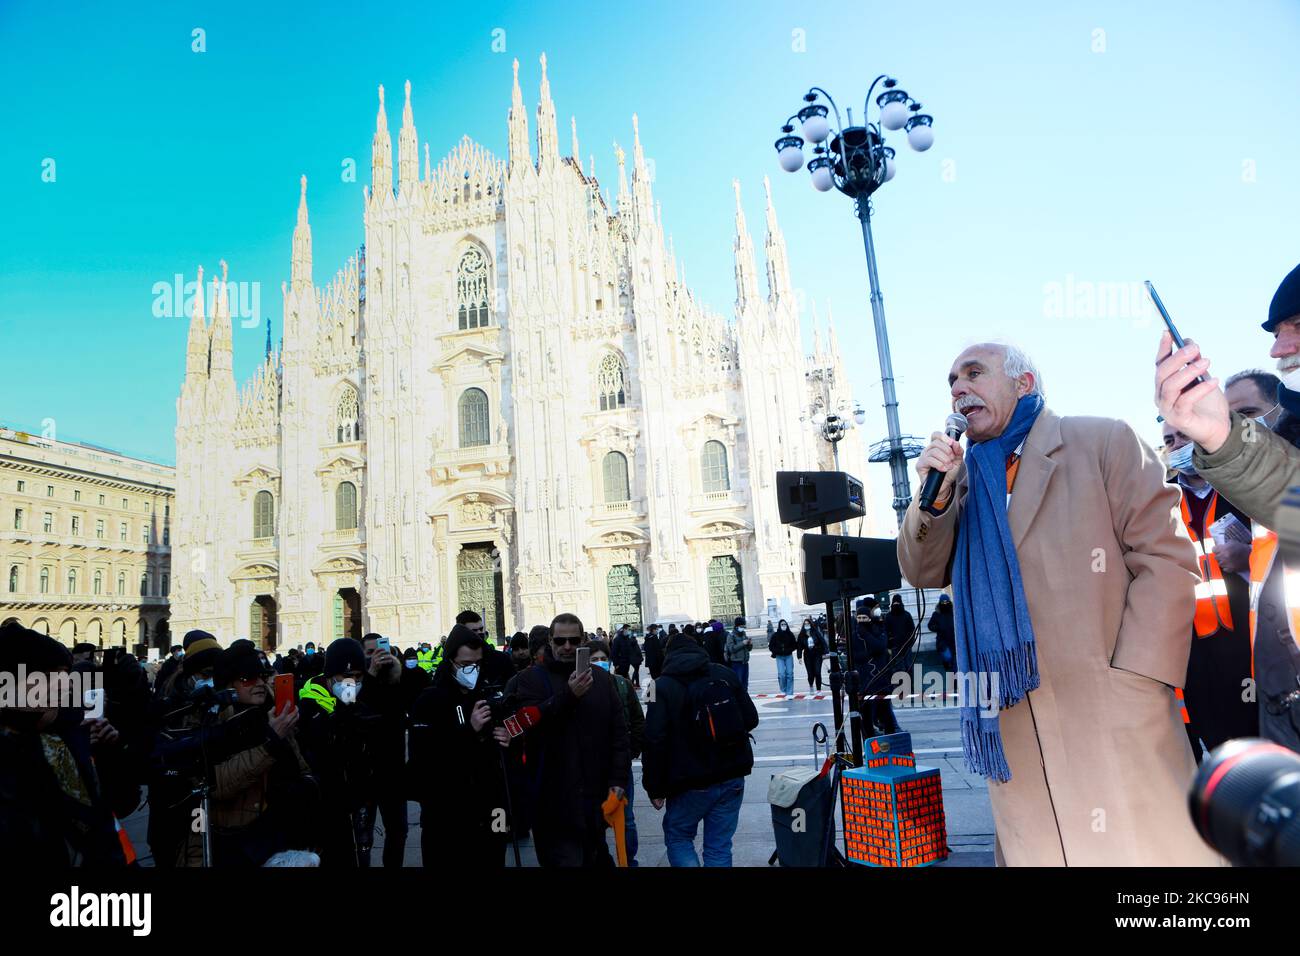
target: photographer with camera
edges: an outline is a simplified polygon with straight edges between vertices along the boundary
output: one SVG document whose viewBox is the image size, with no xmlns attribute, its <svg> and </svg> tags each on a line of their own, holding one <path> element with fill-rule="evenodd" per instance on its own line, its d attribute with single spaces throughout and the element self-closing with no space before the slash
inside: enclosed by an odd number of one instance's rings
<svg viewBox="0 0 1300 956">
<path fill-rule="evenodd" d="M 368 867 L 373 840 L 374 817 L 370 809 L 378 800 L 377 782 L 382 782 L 382 772 L 378 774 L 394 724 L 400 726 L 405 719 L 398 676 L 392 655 L 376 656 L 368 667 L 362 643 L 350 638 L 340 638 L 331 643 L 323 656 L 323 676 L 308 678 L 298 698 L 301 711 L 297 742 L 321 786 L 324 818 L 322 844 L 322 867 Z"/>
<path fill-rule="evenodd" d="M 420 695 L 411 711 L 409 776 L 413 797 L 421 805 L 421 846 L 424 867 L 450 870 L 503 868 L 509 828 L 516 822 L 507 818 L 506 768 L 501 758 L 511 739 L 500 721 L 507 701 L 500 694 L 504 676 L 491 654 L 485 660 L 485 641 L 463 624 L 455 625 L 448 637 L 431 687 Z M 498 702 L 495 718 L 489 698 Z"/>
<path fill-rule="evenodd" d="M 221 739 L 232 739 L 238 728 L 199 727 L 191 716 L 209 710 L 217 701 L 213 689 L 215 665 L 222 648 L 211 633 L 195 629 L 183 636 L 183 654 L 176 658 L 177 665 L 168 676 L 160 675 L 155 687 L 155 708 L 153 721 L 156 731 L 148 778 L 149 815 L 147 837 L 156 868 L 174 867 L 191 828 L 192 813 L 199 803 L 193 792 L 193 776 L 215 754 L 226 757 L 238 743 L 221 743 Z"/>
<path fill-rule="evenodd" d="M 212 764 L 210 774 L 211 790 L 205 824 L 210 830 L 213 866 L 262 866 L 273 854 L 288 849 L 304 849 L 316 844 L 310 821 L 314 819 L 317 797 L 315 781 L 293 738 L 300 717 L 297 707 L 287 707 L 279 714 L 273 713 L 274 696 L 268 683 L 273 668 L 251 641 L 241 639 L 219 653 L 214 666 L 214 690 L 233 692 L 233 701 L 220 705 L 215 721 L 244 742 L 238 751 Z M 176 864 L 184 868 L 204 865 L 202 832 L 191 827 Z M 205 715 L 193 710 L 187 720 L 197 728 Z"/>
</svg>

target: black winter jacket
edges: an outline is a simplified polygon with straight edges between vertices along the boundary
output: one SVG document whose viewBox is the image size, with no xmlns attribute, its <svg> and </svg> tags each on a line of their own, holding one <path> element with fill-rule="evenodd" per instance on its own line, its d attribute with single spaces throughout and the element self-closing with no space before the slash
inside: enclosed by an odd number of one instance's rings
<svg viewBox="0 0 1300 956">
<path fill-rule="evenodd" d="M 710 749 L 696 743 L 690 732 L 689 686 L 697 680 L 710 678 L 728 683 L 740 705 L 746 731 L 752 731 L 758 724 L 758 715 L 752 700 L 730 668 L 710 661 L 706 652 L 689 642 L 679 640 L 666 658 L 662 674 L 656 681 L 646 717 L 643 763 L 643 787 L 652 799 L 674 797 L 688 790 L 705 788 L 724 781 L 749 775 L 753 766 L 753 750 L 748 738 L 726 749 Z"/>
<path fill-rule="evenodd" d="M 644 644 L 644 658 L 646 666 L 652 679 L 658 678 L 662 670 L 664 659 L 663 649 L 665 638 L 661 635 L 647 635 Z"/>
<path fill-rule="evenodd" d="M 611 673 L 592 667 L 593 684 L 582 697 L 575 697 L 566 684 L 574 666 L 557 660 L 548 645 L 544 662 L 519 673 L 515 679 L 515 701 L 519 707 L 534 706 L 542 713 L 540 723 L 525 735 L 525 751 L 532 820 L 535 826 L 574 835 L 590 830 L 603 832 L 605 825 L 600 807 L 612 787 L 626 788 L 631 769 L 630 738 L 624 711 Z"/>
<path fill-rule="evenodd" d="M 773 657 L 787 657 L 793 655 L 796 650 L 796 634 L 788 629 L 783 631 L 778 628 L 773 633 L 769 641 L 769 649 Z"/>
</svg>

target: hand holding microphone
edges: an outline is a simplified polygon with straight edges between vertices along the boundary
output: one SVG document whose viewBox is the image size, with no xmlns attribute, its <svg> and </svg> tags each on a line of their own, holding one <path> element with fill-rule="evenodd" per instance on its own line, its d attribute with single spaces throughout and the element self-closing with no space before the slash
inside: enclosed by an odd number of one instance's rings
<svg viewBox="0 0 1300 956">
<path fill-rule="evenodd" d="M 932 507 L 937 499 L 948 500 L 954 480 L 956 468 L 963 458 L 963 451 L 959 442 L 967 427 L 967 418 L 958 412 L 947 417 L 944 431 L 932 433 L 930 444 L 917 459 L 916 470 L 922 485 L 922 490 L 917 505 L 922 508 Z"/>
</svg>

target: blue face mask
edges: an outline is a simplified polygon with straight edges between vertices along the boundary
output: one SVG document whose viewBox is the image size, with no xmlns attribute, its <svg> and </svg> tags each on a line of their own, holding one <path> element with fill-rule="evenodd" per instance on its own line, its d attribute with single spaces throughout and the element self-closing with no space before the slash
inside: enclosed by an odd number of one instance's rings
<svg viewBox="0 0 1300 956">
<path fill-rule="evenodd" d="M 1168 453 L 1167 460 L 1170 468 L 1186 476 L 1196 475 L 1196 471 L 1192 464 L 1192 458 L 1194 450 L 1194 444 L 1189 441 L 1183 446 Z"/>
<path fill-rule="evenodd" d="M 418 666 L 418 660 L 411 659 L 404 662 L 406 669 L 413 669 Z"/>
<path fill-rule="evenodd" d="M 611 663 L 606 660 L 602 661 L 595 661 L 591 662 L 593 666 L 598 667 L 608 672 L 611 670 Z"/>
<path fill-rule="evenodd" d="M 209 677 L 207 678 L 197 678 L 194 682 L 194 690 L 200 690 L 206 688 L 212 688 L 214 685 L 214 678 Z"/>
<path fill-rule="evenodd" d="M 306 656 L 312 656 L 315 652 L 315 648 L 308 648 L 304 651 Z"/>
</svg>

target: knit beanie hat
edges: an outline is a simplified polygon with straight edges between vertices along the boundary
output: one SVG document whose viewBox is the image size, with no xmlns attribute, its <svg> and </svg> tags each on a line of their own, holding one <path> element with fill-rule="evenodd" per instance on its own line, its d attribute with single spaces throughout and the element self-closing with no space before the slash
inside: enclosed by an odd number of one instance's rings
<svg viewBox="0 0 1300 956">
<path fill-rule="evenodd" d="M 184 676 L 188 677 L 209 667 L 215 667 L 219 655 L 222 649 L 219 643 L 210 635 L 193 640 L 187 645 L 185 655 L 182 661 L 182 672 Z"/>
<path fill-rule="evenodd" d="M 366 668 L 365 654 L 361 643 L 354 639 L 345 637 L 333 641 L 326 650 L 323 676 L 328 677 L 352 671 L 364 672 Z"/>
</svg>

